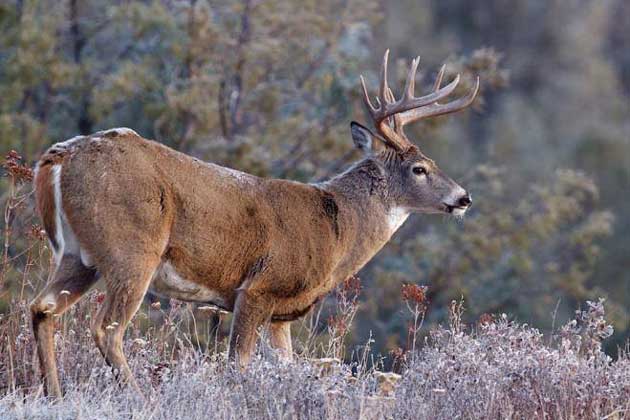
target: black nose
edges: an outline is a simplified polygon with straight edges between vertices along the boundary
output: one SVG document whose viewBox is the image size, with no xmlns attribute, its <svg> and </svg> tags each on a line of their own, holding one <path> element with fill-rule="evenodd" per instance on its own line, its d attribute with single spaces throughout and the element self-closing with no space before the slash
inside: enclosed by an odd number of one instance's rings
<svg viewBox="0 0 630 420">
<path fill-rule="evenodd" d="M 460 198 L 458 203 L 460 207 L 467 207 L 471 205 L 472 204 L 472 200 L 469 194 L 466 194 L 466 195 Z"/>
</svg>

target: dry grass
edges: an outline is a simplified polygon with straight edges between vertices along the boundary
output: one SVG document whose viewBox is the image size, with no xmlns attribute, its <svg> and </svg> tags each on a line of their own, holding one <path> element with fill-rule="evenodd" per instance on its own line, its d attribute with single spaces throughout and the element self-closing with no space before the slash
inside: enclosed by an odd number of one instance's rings
<svg viewBox="0 0 630 420">
<path fill-rule="evenodd" d="M 458 305 L 453 305 L 450 327 L 432 331 L 423 346 L 414 355 L 406 354 L 400 377 L 383 375 L 359 358 L 352 363 L 336 364 L 334 359 L 314 361 L 301 355 L 294 363 L 283 363 L 263 344 L 257 357 L 244 373 L 227 365 L 223 352 L 200 351 L 181 322 L 188 312 L 187 304 L 170 311 L 161 325 L 141 332 L 137 321 L 130 329 L 126 347 L 132 367 L 148 398 L 145 402 L 129 391 L 121 392 L 91 341 L 89 330 L 89 319 L 98 303 L 98 293 L 93 294 L 62 321 L 56 338 L 61 375 L 66 395 L 62 402 L 52 403 L 43 397 L 36 374 L 37 368 L 26 308 L 23 304 L 13 308 L 16 312 L 0 321 L 3 338 L 0 355 L 0 418 L 243 418 L 497 418 L 625 418 L 630 398 L 630 360 L 625 356 L 614 362 L 600 350 L 600 341 L 609 333 L 601 302 L 593 303 L 550 339 L 531 327 L 510 322 L 503 316 L 487 320 L 473 330 L 464 331 Z"/>
</svg>

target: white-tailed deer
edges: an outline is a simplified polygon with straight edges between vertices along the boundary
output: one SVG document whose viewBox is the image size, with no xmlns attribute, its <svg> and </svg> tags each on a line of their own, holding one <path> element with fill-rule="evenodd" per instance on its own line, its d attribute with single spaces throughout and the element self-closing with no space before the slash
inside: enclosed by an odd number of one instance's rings
<svg viewBox="0 0 630 420">
<path fill-rule="evenodd" d="M 377 253 L 412 212 L 463 214 L 471 204 L 470 196 L 406 138 L 402 128 L 410 122 L 463 109 L 473 102 L 479 87 L 478 79 L 469 95 L 445 104 L 439 102 L 453 92 L 460 77 L 440 88 L 444 67 L 439 73 L 432 94 L 414 97 L 414 81 L 419 59 L 413 60 L 402 97 L 397 101 L 387 84 L 387 57 L 385 53 L 376 107 L 372 104 L 362 78 L 365 101 L 377 133 L 353 121 L 350 128 L 355 145 L 366 154 L 362 160 L 326 182 L 308 184 L 278 179 L 265 179 L 201 161 L 144 138 L 129 129 L 113 129 L 75 138 L 51 146 L 38 162 L 35 183 L 38 208 L 54 254 L 55 268 L 51 281 L 32 303 L 32 321 L 46 393 L 61 397 L 53 346 L 53 316 L 61 314 L 81 298 L 102 276 L 107 295 L 91 327 L 96 344 L 121 381 L 137 387 L 122 350 L 123 333 L 148 291 L 186 301 L 210 303 L 234 313 L 229 342 L 229 357 L 245 366 L 254 348 L 259 327 L 269 321 L 271 342 L 285 357 L 291 358 L 290 322 L 306 313 L 319 298 L 356 272 Z"/>
</svg>

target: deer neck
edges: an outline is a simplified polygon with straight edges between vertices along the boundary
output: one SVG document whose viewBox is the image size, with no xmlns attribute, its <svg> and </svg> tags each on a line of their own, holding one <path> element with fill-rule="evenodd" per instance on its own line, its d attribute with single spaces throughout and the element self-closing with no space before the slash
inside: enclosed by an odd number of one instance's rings
<svg viewBox="0 0 630 420">
<path fill-rule="evenodd" d="M 345 172 L 318 186 L 334 195 L 340 210 L 341 241 L 342 255 L 335 274 L 337 281 L 342 281 L 348 276 L 353 275 L 371 259 L 387 242 L 408 217 L 409 212 L 395 205 L 389 193 L 385 176 L 385 171 L 381 163 L 371 159 L 364 159 Z"/>
</svg>

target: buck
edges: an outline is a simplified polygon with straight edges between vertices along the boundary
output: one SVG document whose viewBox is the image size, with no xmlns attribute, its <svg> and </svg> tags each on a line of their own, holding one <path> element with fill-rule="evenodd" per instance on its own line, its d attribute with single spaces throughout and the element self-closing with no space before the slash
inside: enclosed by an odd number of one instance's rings
<svg viewBox="0 0 630 420">
<path fill-rule="evenodd" d="M 419 58 L 413 59 L 402 97 L 396 100 L 387 83 L 388 52 L 384 54 L 378 96 L 373 105 L 362 77 L 363 98 L 375 127 L 375 133 L 355 122 L 350 123 L 352 139 L 365 156 L 341 174 L 321 183 L 306 184 L 283 179 L 265 179 L 190 157 L 141 136 L 128 128 L 112 129 L 78 137 L 51 146 L 38 161 L 35 182 L 37 206 L 53 252 L 55 267 L 49 283 L 30 306 L 45 393 L 61 397 L 54 353 L 54 317 L 62 314 L 102 277 L 106 296 L 93 322 L 92 333 L 98 348 L 121 382 L 137 387 L 123 352 L 123 333 L 148 291 L 184 301 L 210 303 L 233 313 L 228 355 L 242 367 L 246 366 L 255 347 L 258 327 L 268 325 L 271 345 L 289 360 L 292 356 L 290 322 L 307 313 L 317 300 L 366 264 L 413 212 L 463 215 L 472 203 L 469 194 L 445 174 L 407 138 L 402 128 L 410 122 L 461 110 L 472 103 L 479 89 L 479 79 L 468 94 L 451 102 L 441 103 L 458 86 L 459 75 L 442 88 L 443 66 L 430 94 L 414 97 L 414 84 Z"/>
</svg>

